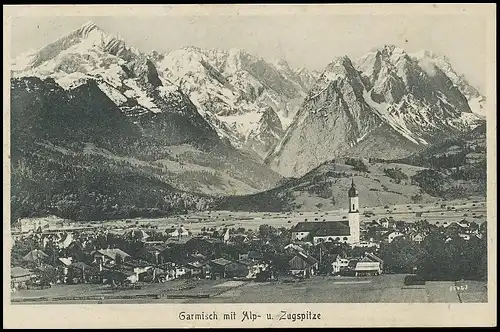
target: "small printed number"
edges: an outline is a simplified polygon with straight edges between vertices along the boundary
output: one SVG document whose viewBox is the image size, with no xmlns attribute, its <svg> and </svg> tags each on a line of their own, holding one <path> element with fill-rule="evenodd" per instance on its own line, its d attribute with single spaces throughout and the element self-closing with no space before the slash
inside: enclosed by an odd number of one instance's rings
<svg viewBox="0 0 500 332">
<path fill-rule="evenodd" d="M 450 286 L 450 291 L 463 291 L 468 289 L 468 286 L 466 285 L 462 285 L 460 286 Z"/>
</svg>

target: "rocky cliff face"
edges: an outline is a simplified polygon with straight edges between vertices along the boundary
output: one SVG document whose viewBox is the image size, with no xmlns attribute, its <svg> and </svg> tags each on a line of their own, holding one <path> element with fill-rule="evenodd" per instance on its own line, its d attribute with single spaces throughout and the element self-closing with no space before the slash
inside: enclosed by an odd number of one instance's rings
<svg viewBox="0 0 500 332">
<path fill-rule="evenodd" d="M 278 114 L 282 126 L 287 127 L 295 114 L 297 107 L 297 101 L 303 98 L 312 84 L 313 78 L 305 69 L 299 73 L 290 68 L 283 59 L 272 65 L 261 58 L 251 55 L 241 49 L 221 50 L 205 50 L 195 47 L 187 47 L 166 54 L 158 64 L 160 71 L 165 78 L 179 85 L 182 91 L 186 93 L 197 106 L 199 111 L 218 133 L 221 137 L 226 138 L 237 148 L 251 150 L 262 156 L 266 154 L 268 148 L 276 144 L 281 137 L 274 135 L 281 131 L 282 127 L 261 126 L 261 120 L 269 106 Z M 268 132 L 257 132 L 264 129 Z M 256 141 L 256 136 L 261 136 Z"/>
<path fill-rule="evenodd" d="M 277 114 L 271 107 L 267 107 L 264 111 L 262 116 L 259 122 L 257 127 L 248 135 L 247 144 L 251 146 L 252 149 L 261 155 L 263 155 L 272 148 L 274 144 L 280 140 L 284 133 L 283 127 L 281 122 Z"/>
<path fill-rule="evenodd" d="M 288 129 L 282 140 L 266 158 L 266 162 L 283 175 L 288 176 L 297 176 L 303 174 L 323 162 L 339 156 L 349 156 L 385 158 L 396 158 L 405 156 L 423 147 L 441 140 L 446 137 L 459 135 L 472 129 L 484 121 L 481 117 L 472 113 L 467 99 L 442 70 L 436 67 L 429 68 L 399 48 L 391 45 L 374 50 L 353 63 L 348 57 L 336 58 L 323 72 L 305 99 L 292 124 Z"/>
<path fill-rule="evenodd" d="M 436 67 L 440 69 L 453 83 L 466 98 L 472 111 L 473 112 L 482 116 L 486 116 L 486 112 L 485 108 L 486 100 L 485 96 L 480 93 L 476 88 L 469 83 L 463 74 L 459 74 L 453 69 L 449 59 L 445 56 L 429 51 L 424 50 L 410 55 L 410 56 L 418 61 L 424 67 L 431 68 Z"/>
</svg>

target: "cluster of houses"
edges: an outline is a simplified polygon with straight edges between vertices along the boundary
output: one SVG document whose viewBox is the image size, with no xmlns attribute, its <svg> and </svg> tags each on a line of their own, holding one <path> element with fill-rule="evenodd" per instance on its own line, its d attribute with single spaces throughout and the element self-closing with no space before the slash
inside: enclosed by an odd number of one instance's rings
<svg viewBox="0 0 500 332">
<path fill-rule="evenodd" d="M 151 241 L 151 231 L 138 228 L 129 229 L 117 236 L 125 241 L 140 243 L 137 250 L 130 252 L 104 241 L 104 246 L 98 243 L 97 238 L 109 238 L 110 234 L 116 234 L 109 230 L 103 229 L 98 230 L 90 229 L 48 231 L 37 227 L 20 236 L 16 234 L 18 241 L 29 241 L 37 247 L 26 254 L 11 269 L 11 283 L 12 289 L 41 286 L 41 276 L 49 269 L 54 270 L 56 276 L 52 283 L 85 283 L 89 282 L 108 283 L 116 286 L 141 282 L 166 282 L 173 279 L 186 278 L 218 279 L 225 278 L 257 279 L 265 271 L 268 278 L 272 277 L 269 267 L 269 262 L 265 261 L 259 252 L 253 251 L 242 253 L 235 259 L 230 260 L 220 257 L 225 245 L 234 241 L 249 240 L 245 235 L 237 234 L 229 239 L 229 231 L 216 238 L 212 238 L 208 235 L 194 236 L 181 225 L 162 232 L 167 240 Z M 49 255 L 43 251 L 56 252 L 58 255 Z"/>
<path fill-rule="evenodd" d="M 18 222 L 18 228 L 12 231 L 13 242 L 29 241 L 33 248 L 17 260 L 11 270 L 11 285 L 13 290 L 28 287 L 42 287 L 48 283 L 107 283 L 117 287 L 142 282 L 167 282 L 173 279 L 185 278 L 196 279 L 213 279 L 276 280 L 284 268 L 275 266 L 273 258 L 257 250 L 227 253 L 231 249 L 242 243 L 261 242 L 256 233 L 204 230 L 195 236 L 182 225 L 173 226 L 161 232 L 132 225 L 119 231 L 102 227 L 84 227 L 70 224 L 57 218 L 23 219 Z M 360 224 L 358 192 L 353 181 L 348 193 L 350 214 L 341 221 L 300 222 L 291 228 L 289 243 L 282 248 L 286 254 L 288 275 L 298 278 L 308 278 L 325 271 L 325 265 L 329 266 L 328 273 L 335 275 L 350 275 L 355 276 L 378 275 L 384 272 L 384 261 L 365 248 L 378 249 L 382 243 L 390 243 L 399 238 L 406 238 L 420 244 L 434 227 L 441 226 L 441 230 L 447 235 L 447 241 L 457 234 L 466 241 L 475 236 L 480 238 L 483 234 L 477 224 L 465 221 L 431 225 L 427 223 L 406 223 L 389 217 Z M 356 257 L 348 257 L 345 252 L 329 253 L 327 261 L 321 252 L 313 255 L 311 248 L 321 248 L 326 243 L 334 243 L 353 248 L 362 248 Z M 115 237 L 119 238 L 121 242 L 111 241 Z M 127 247 L 126 243 L 135 243 Z M 52 271 L 51 278 L 46 277 Z"/>
<path fill-rule="evenodd" d="M 464 219 L 458 222 L 452 221 L 437 221 L 433 224 L 426 223 L 426 220 L 421 220 L 421 223 L 407 223 L 401 220 L 397 220 L 392 217 L 375 220 L 361 224 L 359 213 L 359 201 L 358 192 L 353 180 L 351 187 L 348 192 L 349 206 L 348 216 L 341 220 L 336 221 L 300 222 L 292 228 L 292 241 L 307 241 L 315 245 L 321 242 L 326 242 L 331 241 L 349 244 L 354 247 L 380 247 L 380 243 L 390 243 L 399 237 L 406 237 L 417 243 L 421 243 L 433 228 L 441 228 L 445 234 L 448 242 L 456 233 L 465 240 L 469 240 L 472 237 L 482 238 L 482 234 L 479 224 Z M 364 212 L 364 216 L 373 216 L 368 212 Z M 417 216 L 422 216 L 422 212 L 417 212 Z"/>
<path fill-rule="evenodd" d="M 168 239 L 163 241 L 150 241 L 152 232 L 138 228 L 130 229 L 119 236 L 125 240 L 141 243 L 140 249 L 132 252 L 108 244 L 107 247 L 99 247 L 95 240 L 99 236 L 106 238 L 111 233 L 107 230 L 88 229 L 70 232 L 64 232 L 60 235 L 49 232 L 31 232 L 23 238 L 34 243 L 36 247 L 23 256 L 11 270 L 11 285 L 14 289 L 50 286 L 46 283 L 72 284 L 77 283 L 107 283 L 116 287 L 145 282 L 157 282 L 161 283 L 180 278 L 205 279 L 276 280 L 278 276 L 277 270 L 269 256 L 265 258 L 262 252 L 254 250 L 237 253 L 237 257 L 230 258 L 223 254 L 228 247 L 238 242 L 256 241 L 254 237 L 227 231 L 216 238 L 205 235 L 194 236 L 183 227 L 177 227 L 173 230 L 167 228 Z M 307 278 L 318 274 L 321 262 L 307 253 L 303 244 L 295 246 L 293 242 L 283 248 L 288 254 L 288 275 L 299 278 Z M 362 257 L 355 262 L 344 258 L 339 254 L 330 262 L 332 274 L 352 273 L 353 275 L 380 274 L 383 268 L 381 260 L 373 256 Z M 42 282 L 43 275 L 52 270 L 52 280 Z M 370 264 L 370 269 L 365 268 Z"/>
<path fill-rule="evenodd" d="M 483 234 L 479 224 L 465 220 L 457 221 L 446 221 L 430 224 L 423 220 L 419 223 L 406 223 L 403 221 L 397 221 L 392 218 L 383 218 L 379 220 L 372 220 L 371 222 L 365 223 L 362 232 L 367 241 L 363 242 L 365 246 L 382 243 L 391 243 L 397 238 L 405 238 L 418 243 L 422 243 L 423 241 L 433 229 L 439 229 L 445 236 L 446 241 L 450 241 L 456 235 L 465 240 L 469 240 L 473 237 L 482 238 Z"/>
</svg>

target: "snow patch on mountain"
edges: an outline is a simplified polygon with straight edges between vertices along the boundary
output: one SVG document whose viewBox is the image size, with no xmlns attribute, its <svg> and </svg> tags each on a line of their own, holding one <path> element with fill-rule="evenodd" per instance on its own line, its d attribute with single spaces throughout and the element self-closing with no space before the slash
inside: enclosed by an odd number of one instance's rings
<svg viewBox="0 0 500 332">
<path fill-rule="evenodd" d="M 464 134 L 484 122 L 481 116 L 471 112 L 468 100 L 462 92 L 464 85 L 457 87 L 454 81 L 446 73 L 451 72 L 449 68 L 442 65 L 443 69 L 427 58 L 416 58 L 409 55 L 401 48 L 393 45 L 386 45 L 381 48 L 375 49 L 352 63 L 347 56 L 335 58 L 317 79 L 282 139 L 266 157 L 266 163 L 285 176 L 298 176 L 320 163 L 338 156 L 348 156 L 384 158 L 401 158 L 425 146 L 436 143 L 443 139 Z"/>
<path fill-rule="evenodd" d="M 485 111 L 486 98 L 473 86 L 468 82 L 464 75 L 458 74 L 453 68 L 448 58 L 441 54 L 426 50 L 421 51 L 409 54 L 411 58 L 416 59 L 422 68 L 427 71 L 435 71 L 437 68 L 444 72 L 445 74 L 468 100 L 471 111 L 484 117 L 486 109 Z"/>
<path fill-rule="evenodd" d="M 148 97 L 146 93 L 138 86 L 137 82 L 132 79 L 126 79 L 123 83 L 131 89 L 125 91 L 124 94 L 129 98 L 136 99 L 139 104 L 140 105 L 148 109 L 153 113 L 157 113 L 162 112 L 153 101 L 152 98 Z"/>
<path fill-rule="evenodd" d="M 249 133 L 257 128 L 260 120 L 262 116 L 262 112 L 258 111 L 251 111 L 241 115 L 225 116 L 219 116 L 218 118 L 225 122 L 229 127 L 233 128 L 246 137 L 248 137 Z"/>
<path fill-rule="evenodd" d="M 102 92 L 103 91 L 115 104 L 115 105 L 119 106 L 127 102 L 128 98 L 122 94 L 117 90 L 105 82 L 98 82 L 98 85 Z"/>
<path fill-rule="evenodd" d="M 274 141 L 262 143 L 266 146 L 271 146 L 277 143 L 276 133 L 281 133 L 281 128 L 274 129 L 267 126 L 258 126 L 266 108 L 271 107 L 279 117 L 280 125 L 286 127 L 291 123 L 300 103 L 313 81 L 313 76 L 304 69 L 300 70 L 300 75 L 295 71 L 283 60 L 271 64 L 240 49 L 223 50 L 217 49 L 206 50 L 196 47 L 188 46 L 163 55 L 157 65 L 160 75 L 170 80 L 179 86 L 182 91 L 188 95 L 199 111 L 218 133 L 222 137 L 229 139 L 234 146 L 258 150 L 261 155 L 262 148 L 256 146 L 256 141 L 249 142 L 249 134 L 267 138 Z M 272 131 L 261 135 L 255 134 L 259 129 Z"/>
<path fill-rule="evenodd" d="M 371 95 L 369 91 L 364 91 L 363 96 L 368 105 L 372 107 L 378 114 L 382 119 L 386 120 L 389 125 L 400 133 L 405 137 L 416 144 L 422 143 L 423 144 L 428 144 L 426 141 L 418 137 L 415 137 L 413 133 L 408 129 L 404 120 L 400 116 L 389 113 L 390 104 L 386 103 L 377 103 L 373 101 Z"/>
</svg>

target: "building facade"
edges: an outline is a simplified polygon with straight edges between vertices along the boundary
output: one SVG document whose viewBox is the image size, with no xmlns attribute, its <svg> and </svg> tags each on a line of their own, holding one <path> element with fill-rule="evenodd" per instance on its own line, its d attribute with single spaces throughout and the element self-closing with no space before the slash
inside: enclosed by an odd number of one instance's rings
<svg viewBox="0 0 500 332">
<path fill-rule="evenodd" d="M 359 197 L 358 192 L 354 183 L 354 179 L 352 182 L 351 187 L 348 192 L 349 206 L 349 210 L 348 217 L 350 233 L 350 244 L 356 244 L 360 242 L 360 226 L 359 203 Z"/>
<path fill-rule="evenodd" d="M 316 244 L 322 242 L 342 242 L 354 245 L 360 242 L 360 227 L 359 204 L 359 198 L 358 193 L 353 180 L 351 186 L 348 192 L 349 212 L 347 221 L 334 221 L 312 222 L 300 222 L 292 228 L 292 241 L 309 240 Z"/>
</svg>

